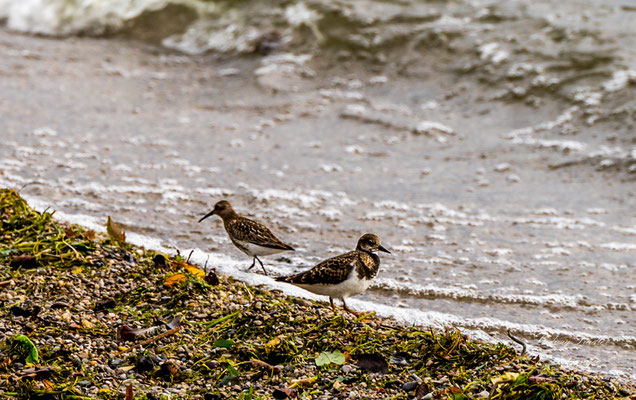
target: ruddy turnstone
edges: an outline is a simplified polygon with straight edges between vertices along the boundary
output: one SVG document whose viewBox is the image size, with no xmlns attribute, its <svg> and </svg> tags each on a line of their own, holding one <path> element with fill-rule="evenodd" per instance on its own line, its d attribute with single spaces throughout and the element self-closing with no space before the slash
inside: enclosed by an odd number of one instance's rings
<svg viewBox="0 0 636 400">
<path fill-rule="evenodd" d="M 309 270 L 295 275 L 274 278 L 278 281 L 289 283 L 302 288 L 316 294 L 328 296 L 332 309 L 337 312 L 332 298 L 339 298 L 343 303 L 344 310 L 358 317 L 358 313 L 348 308 L 344 299 L 365 292 L 378 272 L 381 259 L 373 252 L 380 251 L 391 253 L 381 245 L 379 236 L 367 233 L 359 238 L 355 250 L 323 261 Z"/>
<path fill-rule="evenodd" d="M 199 222 L 213 215 L 217 215 L 221 217 L 223 221 L 225 229 L 232 243 L 240 250 L 253 258 L 253 262 L 247 271 L 252 270 L 257 260 L 267 276 L 267 273 L 261 261 L 258 257 L 274 254 L 289 250 L 294 251 L 294 248 L 282 242 L 272 234 L 268 228 L 259 222 L 246 218 L 236 213 L 228 201 L 223 200 L 216 203 L 213 210 L 201 218 Z"/>
</svg>

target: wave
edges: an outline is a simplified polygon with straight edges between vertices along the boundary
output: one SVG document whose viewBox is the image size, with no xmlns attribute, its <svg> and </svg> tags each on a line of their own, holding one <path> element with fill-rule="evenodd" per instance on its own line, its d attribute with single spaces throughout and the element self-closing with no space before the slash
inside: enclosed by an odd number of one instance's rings
<svg viewBox="0 0 636 400">
<path fill-rule="evenodd" d="M 419 285 L 411 283 L 406 284 L 390 279 L 378 278 L 372 288 L 378 290 L 383 290 L 398 293 L 402 296 L 407 296 L 431 299 L 451 299 L 462 302 L 471 302 L 495 304 L 513 304 L 525 306 L 536 306 L 551 309 L 561 309 L 576 310 L 594 313 L 603 310 L 631 310 L 629 303 L 622 303 L 592 304 L 586 296 L 580 295 L 571 295 L 555 294 L 539 295 L 504 293 L 488 293 L 477 290 L 458 287 L 441 287 L 433 285 Z"/>
</svg>

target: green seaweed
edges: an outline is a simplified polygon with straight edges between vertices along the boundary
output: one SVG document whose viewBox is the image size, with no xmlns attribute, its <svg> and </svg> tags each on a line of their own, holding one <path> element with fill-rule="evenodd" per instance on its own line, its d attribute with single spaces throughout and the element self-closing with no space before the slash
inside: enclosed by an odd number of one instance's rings
<svg viewBox="0 0 636 400">
<path fill-rule="evenodd" d="M 13 351 L 19 354 L 24 357 L 27 363 L 37 363 L 39 360 L 39 356 L 38 351 L 36 347 L 30 339 L 25 335 L 19 334 L 15 334 L 11 339 Z"/>
</svg>

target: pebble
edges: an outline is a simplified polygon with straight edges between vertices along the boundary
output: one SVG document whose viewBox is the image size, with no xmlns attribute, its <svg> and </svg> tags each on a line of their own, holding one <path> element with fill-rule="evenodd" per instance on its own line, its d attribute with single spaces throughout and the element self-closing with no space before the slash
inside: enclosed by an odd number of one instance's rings
<svg viewBox="0 0 636 400">
<path fill-rule="evenodd" d="M 405 391 L 410 392 L 414 390 L 418 386 L 418 382 L 416 381 L 412 381 L 405 383 L 402 385 L 402 389 Z"/>
</svg>

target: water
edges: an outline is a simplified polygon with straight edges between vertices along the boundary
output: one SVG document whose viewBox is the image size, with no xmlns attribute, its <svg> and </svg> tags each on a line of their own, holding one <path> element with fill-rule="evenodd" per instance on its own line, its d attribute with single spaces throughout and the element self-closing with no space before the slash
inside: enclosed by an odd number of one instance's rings
<svg viewBox="0 0 636 400">
<path fill-rule="evenodd" d="M 268 269 L 279 275 L 299 271 L 325 258 L 352 249 L 362 232 L 378 233 L 393 255 L 382 255 L 381 272 L 373 288 L 358 298 L 400 318 L 426 325 L 458 327 L 481 339 L 504 340 L 508 328 L 529 344 L 529 351 L 570 366 L 633 379 L 636 375 L 636 151 L 634 134 L 636 54 L 629 2 L 460 2 L 363 1 L 339 2 L 250 2 L 144 1 L 134 2 L 53 2 L 1 0 L 0 5 L 8 29 L 0 31 L 0 138 L 0 185 L 18 188 L 42 207 L 50 206 L 69 218 L 85 214 L 94 224 L 110 215 L 127 226 L 128 232 L 156 238 L 152 245 L 178 249 L 199 248 L 211 254 L 208 264 L 226 270 L 251 262 L 229 244 L 220 220 L 196 222 L 221 197 L 230 200 L 237 210 L 260 219 L 299 251 L 267 258 Z M 22 36 L 15 31 L 44 34 L 53 38 Z"/>
</svg>

